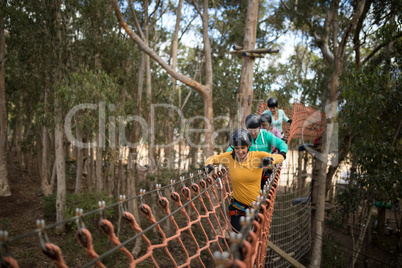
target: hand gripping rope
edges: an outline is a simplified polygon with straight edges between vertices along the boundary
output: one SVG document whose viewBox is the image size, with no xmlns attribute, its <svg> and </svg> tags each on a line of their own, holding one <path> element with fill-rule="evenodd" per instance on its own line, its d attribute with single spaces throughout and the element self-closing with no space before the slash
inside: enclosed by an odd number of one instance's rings
<svg viewBox="0 0 402 268">
<path fill-rule="evenodd" d="M 137 233 L 142 233 L 141 236 L 144 241 L 146 242 L 147 246 L 147 253 L 145 254 L 141 257 L 135 260 L 133 263 L 136 264 L 143 261 L 148 258 L 150 258 L 154 266 L 154 267 L 158 267 L 158 265 L 153 255 L 152 245 L 149 239 L 141 232 L 143 232 L 142 228 L 139 225 L 132 214 L 131 213 L 127 211 L 125 204 L 126 196 L 124 195 L 120 195 L 119 199 L 120 203 L 120 212 L 122 216 L 130 225 L 134 230 Z"/>
<path fill-rule="evenodd" d="M 36 226 L 38 231 L 38 235 L 41 249 L 43 253 L 51 259 L 55 263 L 58 268 L 66 268 L 68 267 L 65 262 L 62 256 L 62 254 L 60 248 L 56 245 L 52 243 L 50 243 L 47 234 L 45 230 L 45 221 L 43 220 L 37 220 L 36 222 Z"/>
<path fill-rule="evenodd" d="M 0 230 L 0 267 L 3 268 L 19 268 L 18 262 L 15 259 L 8 255 L 9 253 L 7 249 L 8 235 L 8 233 L 9 232 Z"/>
<path fill-rule="evenodd" d="M 88 229 L 86 229 L 81 217 L 82 217 L 83 213 L 83 209 L 78 208 L 77 207 L 75 211 L 76 221 L 77 231 L 76 233 L 78 241 L 84 248 L 86 253 L 91 259 L 95 259 L 99 257 L 99 256 L 95 251 L 93 247 L 92 240 L 92 236 Z M 106 266 L 102 264 L 100 260 L 96 262 L 97 266 L 102 268 L 106 268 Z"/>
<path fill-rule="evenodd" d="M 99 200 L 98 205 L 101 210 L 100 211 L 100 217 L 99 226 L 102 231 L 109 239 L 115 246 L 119 246 L 121 243 L 118 238 L 115 234 L 114 232 L 114 228 L 112 224 L 109 220 L 105 219 L 104 218 L 104 213 L 105 205 L 106 207 L 105 201 L 100 201 Z M 130 267 L 135 267 L 134 262 L 134 258 L 132 254 L 124 247 L 122 247 L 118 249 L 120 250 L 126 254 L 129 259 L 130 263 Z"/>
</svg>

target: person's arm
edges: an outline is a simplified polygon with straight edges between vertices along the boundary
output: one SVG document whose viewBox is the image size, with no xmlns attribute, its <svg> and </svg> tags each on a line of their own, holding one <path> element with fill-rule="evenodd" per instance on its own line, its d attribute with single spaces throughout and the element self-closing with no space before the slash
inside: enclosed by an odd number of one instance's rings
<svg viewBox="0 0 402 268">
<path fill-rule="evenodd" d="M 287 122 L 288 124 L 290 119 L 288 118 L 283 110 L 280 110 L 282 114 L 282 117 L 283 121 Z"/>
<path fill-rule="evenodd" d="M 272 132 L 275 136 L 281 139 L 283 138 L 283 136 L 279 130 L 280 129 L 278 129 L 274 127 L 273 126 Z"/>
<path fill-rule="evenodd" d="M 277 164 L 283 162 L 284 160 L 284 156 L 280 154 L 271 154 L 270 158 L 271 156 L 274 160 L 274 163 L 272 164 Z"/>
<path fill-rule="evenodd" d="M 206 161 L 206 166 L 210 164 L 215 165 L 221 164 L 225 164 L 227 165 L 232 159 L 231 153 L 227 152 L 226 153 L 222 153 L 224 154 L 210 156 Z"/>
<path fill-rule="evenodd" d="M 284 158 L 288 150 L 288 147 L 286 143 L 281 139 L 277 137 L 270 132 L 265 132 L 264 138 L 268 141 L 270 141 L 271 145 L 278 149 L 279 151 L 285 153 Z"/>
<path fill-rule="evenodd" d="M 260 157 L 261 159 L 269 157 L 273 158 L 274 160 L 273 164 L 277 164 L 283 162 L 284 160 L 284 159 L 283 155 L 279 154 L 272 154 L 264 152 L 258 152 L 257 157 Z"/>
</svg>

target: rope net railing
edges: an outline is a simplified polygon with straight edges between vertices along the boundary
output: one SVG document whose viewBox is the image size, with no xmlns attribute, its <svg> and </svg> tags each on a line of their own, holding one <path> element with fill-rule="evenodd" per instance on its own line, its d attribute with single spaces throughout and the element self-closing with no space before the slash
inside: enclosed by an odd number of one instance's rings
<svg viewBox="0 0 402 268">
<path fill-rule="evenodd" d="M 299 260 L 309 251 L 311 244 L 311 218 L 310 187 L 306 186 L 305 188 L 289 191 L 287 192 L 282 189 L 285 187 L 279 187 L 276 198 L 271 226 L 271 232 L 270 241 L 280 248 L 295 259 Z M 292 267 L 289 263 L 282 258 L 273 250 L 269 248 L 268 250 L 266 262 L 266 267 Z"/>
<path fill-rule="evenodd" d="M 75 216 L 64 221 L 48 225 L 42 220 L 37 221 L 35 230 L 23 234 L 12 236 L 4 231 L 0 231 L 0 267 L 18 267 L 19 254 L 32 254 L 36 256 L 38 264 L 21 263 L 21 267 L 41 267 L 48 266 L 50 260 L 58 267 L 146 267 L 209 267 L 213 266 L 226 267 L 289 267 L 267 246 L 270 241 L 298 260 L 309 250 L 311 240 L 310 227 L 310 202 L 293 203 L 300 196 L 309 196 L 309 188 L 292 191 L 283 191 L 280 181 L 282 163 L 274 168 L 273 174 L 256 200 L 241 221 L 242 228 L 238 234 L 230 232 L 231 228 L 227 210 L 232 192 L 229 173 L 222 166 L 211 176 L 207 176 L 201 171 L 187 178 L 181 177 L 178 182 L 173 180 L 166 186 L 156 185 L 155 189 L 149 190 L 141 189 L 139 195 L 131 197 L 119 196 L 118 202 L 106 205 L 105 201 L 99 201 L 98 208 L 85 212 L 81 208 L 76 209 Z M 305 108 L 296 105 L 290 114 L 294 122 L 290 128 L 284 125 L 285 137 L 297 137 L 300 127 L 299 116 L 305 116 Z M 134 203 L 134 212 L 127 209 L 129 201 Z M 63 225 L 69 230 L 61 233 L 56 230 Z M 26 250 L 15 250 L 23 245 Z M 285 189 L 296 189 L 294 186 Z M 261 104 L 260 111 L 264 108 Z"/>
<path fill-rule="evenodd" d="M 311 242 L 311 183 L 302 185 L 298 183 L 298 175 L 293 167 L 294 163 L 289 165 L 290 157 L 290 155 L 284 165 L 282 173 L 287 173 L 293 178 L 290 181 L 283 177 L 278 183 L 278 187 L 272 219 L 269 241 L 293 258 L 299 261 L 310 250 Z M 289 148 L 292 146 L 291 141 L 297 139 L 304 141 L 313 141 L 320 137 L 325 130 L 326 119 L 325 114 L 314 108 L 306 106 L 300 103 L 294 103 L 292 109 L 286 108 L 282 108 L 292 121 L 291 125 L 284 121 L 282 126 Z M 266 267 L 292 267 L 292 265 L 272 249 L 268 247 L 266 259 Z M 259 114 L 268 109 L 267 103 L 260 103 L 258 109 Z"/>
<path fill-rule="evenodd" d="M 157 185 L 155 189 L 147 192 L 141 188 L 140 195 L 129 198 L 120 195 L 118 202 L 106 206 L 105 201 L 99 201 L 98 208 L 85 213 L 80 208 L 76 209 L 75 216 L 64 221 L 46 226 L 44 220 L 37 220 L 36 229 L 20 235 L 10 236 L 4 231 L 0 231 L 0 267 L 19 267 L 17 254 L 30 254 L 37 255 L 38 264 L 21 263 L 21 267 L 41 267 L 49 265 L 49 259 L 58 267 L 114 267 L 118 266 L 123 267 L 208 267 L 224 262 L 229 266 L 250 267 L 251 263 L 263 265 L 275 197 L 276 187 L 280 172 L 280 165 L 271 184 L 267 183 L 259 198 L 248 211 L 242 223 L 243 227 L 240 233 L 235 235 L 230 232 L 230 224 L 226 211 L 230 201 L 231 193 L 230 176 L 224 167 L 211 176 L 206 176 L 201 172 L 187 179 L 181 178 L 179 182 L 172 181 L 166 186 Z M 138 202 L 139 215 L 135 217 L 134 213 L 127 211 L 127 203 L 134 200 Z M 58 233 L 56 228 L 62 225 L 69 225 L 70 232 Z M 26 251 L 17 251 L 24 244 Z"/>
</svg>

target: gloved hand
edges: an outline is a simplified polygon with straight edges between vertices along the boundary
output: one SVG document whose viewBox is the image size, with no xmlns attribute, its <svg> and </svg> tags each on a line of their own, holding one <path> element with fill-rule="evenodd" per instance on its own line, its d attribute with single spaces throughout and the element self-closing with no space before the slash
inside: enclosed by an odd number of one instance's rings
<svg viewBox="0 0 402 268">
<path fill-rule="evenodd" d="M 289 124 L 293 123 L 292 122 L 292 120 L 290 119 L 286 122 Z"/>
<path fill-rule="evenodd" d="M 272 170 L 272 165 L 274 161 L 275 160 L 271 157 L 265 157 L 267 158 L 263 158 L 261 159 L 261 163 L 259 167 L 259 168 L 264 167 L 271 168 Z"/>
<path fill-rule="evenodd" d="M 284 158 L 285 160 L 286 158 L 286 154 L 287 153 L 283 152 L 278 153 L 281 154 Z"/>
<path fill-rule="evenodd" d="M 214 171 L 214 166 L 210 164 L 206 165 L 208 166 L 205 166 L 204 170 L 207 175 L 213 171 Z"/>
</svg>

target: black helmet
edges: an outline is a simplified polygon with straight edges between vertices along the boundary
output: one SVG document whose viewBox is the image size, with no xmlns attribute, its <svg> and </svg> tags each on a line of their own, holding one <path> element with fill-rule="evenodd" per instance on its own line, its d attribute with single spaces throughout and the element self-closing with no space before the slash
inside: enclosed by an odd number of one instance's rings
<svg viewBox="0 0 402 268">
<path fill-rule="evenodd" d="M 261 117 L 261 121 L 264 122 L 269 122 L 267 123 L 271 124 L 272 120 L 271 116 L 267 113 L 262 113 L 260 117 Z"/>
<path fill-rule="evenodd" d="M 267 103 L 268 107 L 278 107 L 278 100 L 275 98 L 272 97 L 268 99 Z"/>
<path fill-rule="evenodd" d="M 252 141 L 252 138 L 250 133 L 245 129 L 236 129 L 232 134 L 231 138 L 230 139 L 230 146 L 250 146 Z"/>
<path fill-rule="evenodd" d="M 246 128 L 250 128 L 252 129 L 257 128 L 261 126 L 261 117 L 257 114 L 252 114 L 248 115 L 245 121 Z"/>
</svg>

